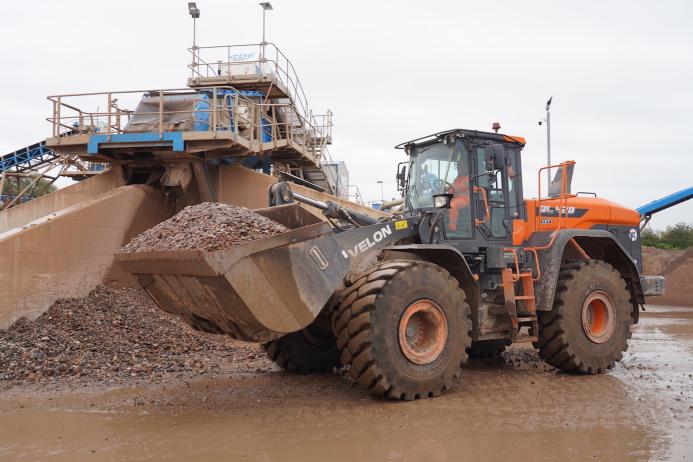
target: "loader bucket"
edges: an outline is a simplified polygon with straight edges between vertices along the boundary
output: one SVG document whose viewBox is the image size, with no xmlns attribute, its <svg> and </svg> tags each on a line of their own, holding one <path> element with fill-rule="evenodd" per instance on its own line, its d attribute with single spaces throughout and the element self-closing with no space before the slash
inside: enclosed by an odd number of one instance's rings
<svg viewBox="0 0 693 462">
<path fill-rule="evenodd" d="M 118 253 L 115 258 L 123 268 L 134 275 L 140 284 L 163 310 L 179 315 L 194 327 L 205 332 L 224 333 L 244 341 L 265 342 L 305 327 L 313 321 L 328 301 L 344 277 L 345 269 L 339 265 L 320 266 L 312 249 L 314 242 L 334 233 L 332 228 L 296 203 L 254 211 L 289 227 L 292 231 L 218 251 L 191 250 L 130 253 Z"/>
</svg>

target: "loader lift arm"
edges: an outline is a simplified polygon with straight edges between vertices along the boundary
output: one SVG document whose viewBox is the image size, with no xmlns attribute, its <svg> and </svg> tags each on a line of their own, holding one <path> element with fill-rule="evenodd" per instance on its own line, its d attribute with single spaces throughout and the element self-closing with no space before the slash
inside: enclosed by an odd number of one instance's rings
<svg viewBox="0 0 693 462">
<path fill-rule="evenodd" d="M 321 210 L 326 217 L 332 219 L 344 220 L 349 222 L 356 226 L 368 226 L 378 223 L 378 219 L 373 218 L 364 214 L 343 207 L 338 204 L 331 201 L 324 202 L 293 192 L 288 182 L 279 182 L 270 187 L 270 204 L 273 206 L 287 204 L 296 201 Z"/>
</svg>

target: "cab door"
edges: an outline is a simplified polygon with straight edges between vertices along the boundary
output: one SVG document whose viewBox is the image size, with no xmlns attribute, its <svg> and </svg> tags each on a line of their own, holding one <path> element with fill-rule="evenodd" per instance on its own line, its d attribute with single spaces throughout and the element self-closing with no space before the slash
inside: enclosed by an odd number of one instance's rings
<svg viewBox="0 0 693 462">
<path fill-rule="evenodd" d="M 512 221 L 510 217 L 510 211 L 511 205 L 509 199 L 511 195 L 515 196 L 515 191 L 509 191 L 507 168 L 499 168 L 498 159 L 494 161 L 489 151 L 492 148 L 488 145 L 474 147 L 473 163 L 474 167 L 474 177 L 472 183 L 474 187 L 474 205 L 478 238 L 493 241 L 510 241 L 512 232 Z"/>
</svg>

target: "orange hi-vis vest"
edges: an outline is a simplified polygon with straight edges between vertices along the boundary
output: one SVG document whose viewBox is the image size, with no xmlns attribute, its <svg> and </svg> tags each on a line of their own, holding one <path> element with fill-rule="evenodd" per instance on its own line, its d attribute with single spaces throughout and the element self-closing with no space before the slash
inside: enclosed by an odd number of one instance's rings
<svg viewBox="0 0 693 462">
<path fill-rule="evenodd" d="M 451 202 L 451 207 L 449 211 L 449 218 L 448 229 L 452 231 L 457 230 L 459 215 L 461 209 L 469 207 L 470 203 L 469 186 L 469 178 L 468 174 L 463 176 L 458 176 L 454 181 L 452 185 L 448 190 L 448 193 L 453 195 Z"/>
</svg>

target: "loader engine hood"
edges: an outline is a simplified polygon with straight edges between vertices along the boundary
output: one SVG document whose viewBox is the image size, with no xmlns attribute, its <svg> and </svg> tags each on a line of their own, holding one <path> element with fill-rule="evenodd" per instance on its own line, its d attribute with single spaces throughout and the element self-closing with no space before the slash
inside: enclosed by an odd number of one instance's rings
<svg viewBox="0 0 693 462">
<path fill-rule="evenodd" d="M 619 204 L 602 198 L 574 196 L 566 199 L 529 199 L 525 201 L 530 224 L 535 224 L 535 231 L 544 231 L 557 228 L 560 220 L 562 228 L 589 229 L 605 225 L 618 226 L 639 227 L 640 214 L 634 210 Z"/>
</svg>

